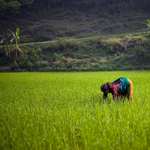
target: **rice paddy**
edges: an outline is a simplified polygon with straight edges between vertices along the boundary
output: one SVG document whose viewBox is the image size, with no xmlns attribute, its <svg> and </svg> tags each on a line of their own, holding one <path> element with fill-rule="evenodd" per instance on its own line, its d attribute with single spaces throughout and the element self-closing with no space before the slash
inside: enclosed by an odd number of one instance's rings
<svg viewBox="0 0 150 150">
<path fill-rule="evenodd" d="M 7 150 L 7 149 L 18 150 L 24 149 L 41 150 L 84 150 L 123 149 L 150 149 L 150 75 L 150 71 L 130 71 L 122 72 L 124 71 L 116 72 L 90 72 L 50 73 L 0 73 L 0 149 Z M 120 99 L 116 104 L 112 99 L 110 93 L 107 100 L 103 101 L 100 86 L 105 83 L 113 81 L 120 77 L 126 77 L 132 80 L 133 84 L 133 103 L 127 100 L 123 103 Z"/>
</svg>

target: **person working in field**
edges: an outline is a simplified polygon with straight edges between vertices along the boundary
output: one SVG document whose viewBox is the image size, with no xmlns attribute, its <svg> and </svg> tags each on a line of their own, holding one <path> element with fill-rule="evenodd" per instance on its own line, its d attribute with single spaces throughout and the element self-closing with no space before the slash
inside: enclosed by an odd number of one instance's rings
<svg viewBox="0 0 150 150">
<path fill-rule="evenodd" d="M 131 100 L 133 100 L 133 85 L 131 80 L 124 77 L 122 77 L 118 79 L 113 82 L 112 83 L 108 82 L 102 85 L 100 88 L 103 93 L 103 99 L 107 99 L 107 97 L 108 93 L 112 93 L 113 97 L 113 100 L 114 98 L 117 102 L 118 97 L 124 98 L 125 99 L 126 97 Z"/>
</svg>

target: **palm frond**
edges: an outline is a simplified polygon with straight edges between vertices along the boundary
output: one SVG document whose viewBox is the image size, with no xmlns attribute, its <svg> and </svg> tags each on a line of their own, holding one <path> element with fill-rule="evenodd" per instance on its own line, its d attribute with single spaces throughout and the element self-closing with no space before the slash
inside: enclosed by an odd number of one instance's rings
<svg viewBox="0 0 150 150">
<path fill-rule="evenodd" d="M 5 38 L 2 38 L 0 42 L 2 44 L 5 40 Z"/>
</svg>

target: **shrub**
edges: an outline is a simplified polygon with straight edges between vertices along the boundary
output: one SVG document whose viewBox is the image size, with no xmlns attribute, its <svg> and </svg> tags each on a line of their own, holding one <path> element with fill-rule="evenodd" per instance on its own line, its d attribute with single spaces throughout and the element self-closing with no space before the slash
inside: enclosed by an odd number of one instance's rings
<svg viewBox="0 0 150 150">
<path fill-rule="evenodd" d="M 107 58 L 107 60 L 110 60 L 110 55 L 108 55 Z"/>
<path fill-rule="evenodd" d="M 31 69 L 33 65 L 30 61 L 27 61 L 26 65 L 28 70 L 32 70 Z"/>
<path fill-rule="evenodd" d="M 22 70 L 22 68 L 26 68 L 26 62 L 25 61 L 21 61 L 20 63 L 19 61 L 19 66 Z"/>
<path fill-rule="evenodd" d="M 34 66 L 35 69 L 39 69 L 41 65 L 41 62 L 36 62 Z"/>
<path fill-rule="evenodd" d="M 99 70 L 103 71 L 107 71 L 108 69 L 106 65 L 99 67 Z"/>
<path fill-rule="evenodd" d="M 57 60 L 58 56 L 57 52 L 56 54 L 55 52 L 52 57 L 52 60 L 55 61 Z"/>
<path fill-rule="evenodd" d="M 60 37 L 57 43 L 57 46 L 60 51 L 63 51 L 66 47 L 67 41 L 65 37 L 61 38 Z"/>
<path fill-rule="evenodd" d="M 62 61 L 65 61 L 66 58 L 63 56 L 61 58 Z"/>
<path fill-rule="evenodd" d="M 38 47 L 37 50 L 37 52 L 39 55 L 42 54 L 42 48 Z"/>
<path fill-rule="evenodd" d="M 118 55 L 116 56 L 120 56 L 120 52 L 115 53 Z"/>
<path fill-rule="evenodd" d="M 146 50 L 143 48 L 145 47 L 139 46 L 135 49 L 136 54 L 138 54 L 138 56 L 146 56 Z"/>
<path fill-rule="evenodd" d="M 102 59 L 99 59 L 99 62 L 100 64 L 103 63 Z"/>
<path fill-rule="evenodd" d="M 93 57 L 91 58 L 91 62 L 97 62 L 97 59 Z"/>
<path fill-rule="evenodd" d="M 84 58 L 88 58 L 89 56 L 90 55 L 86 54 L 82 56 L 84 56 Z"/>
</svg>

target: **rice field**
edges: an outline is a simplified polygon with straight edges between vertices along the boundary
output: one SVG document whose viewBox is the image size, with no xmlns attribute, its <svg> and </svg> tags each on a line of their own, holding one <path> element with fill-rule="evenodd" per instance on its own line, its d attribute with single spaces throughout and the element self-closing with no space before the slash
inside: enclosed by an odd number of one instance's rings
<svg viewBox="0 0 150 150">
<path fill-rule="evenodd" d="M 91 72 L 49 73 L 0 73 L 0 149 L 5 150 L 11 149 L 14 150 L 89 150 L 94 150 L 113 149 L 118 150 L 137 149 L 150 149 L 150 71 L 129 71 L 123 72 Z M 116 104 L 112 99 L 110 93 L 107 101 L 103 101 L 100 86 L 105 83 L 113 81 L 120 77 L 126 77 L 132 80 L 133 84 L 133 98 L 134 102 L 132 103 L 127 100 L 123 103 L 120 99 Z"/>
</svg>

